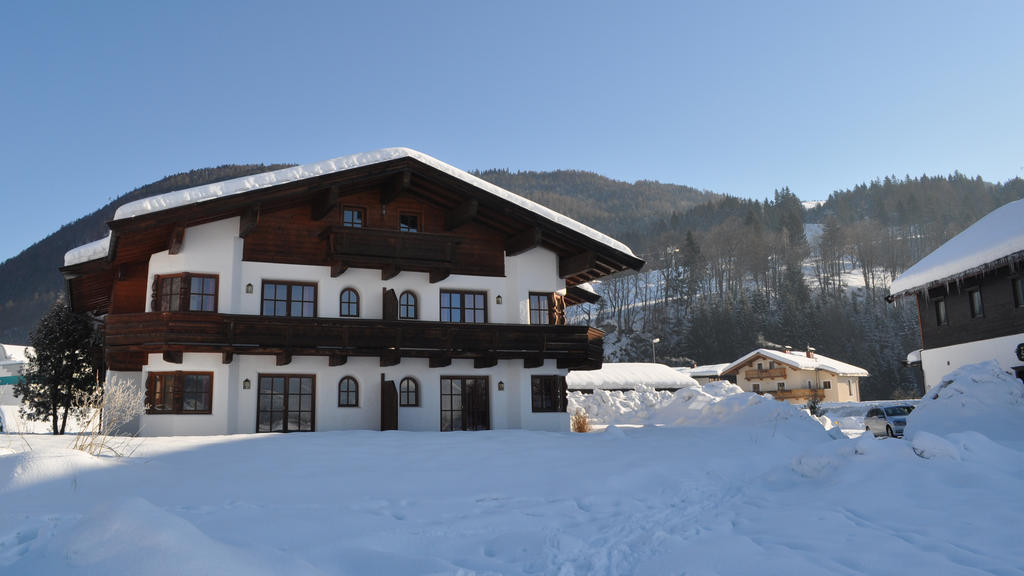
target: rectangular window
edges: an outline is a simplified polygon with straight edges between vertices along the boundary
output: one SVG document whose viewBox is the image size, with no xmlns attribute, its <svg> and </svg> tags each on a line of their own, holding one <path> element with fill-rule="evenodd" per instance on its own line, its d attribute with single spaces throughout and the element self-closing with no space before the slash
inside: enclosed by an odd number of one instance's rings
<svg viewBox="0 0 1024 576">
<path fill-rule="evenodd" d="M 171 372 L 163 373 L 155 372 L 148 375 L 146 393 L 146 414 L 211 414 L 213 373 Z"/>
<path fill-rule="evenodd" d="M 1020 277 L 1011 279 L 1013 292 L 1014 304 L 1015 308 L 1024 308 L 1024 277 Z"/>
<path fill-rule="evenodd" d="M 214 275 L 183 273 L 185 274 L 165 275 L 157 276 L 154 281 L 154 296 L 152 304 L 153 311 L 163 311 L 167 312 L 182 311 L 194 311 L 217 312 L 217 297 L 218 277 Z"/>
<path fill-rule="evenodd" d="M 832 388 L 831 381 L 825 380 L 827 381 L 823 381 L 823 388 L 827 390 Z"/>
<path fill-rule="evenodd" d="M 416 214 L 400 213 L 399 218 L 399 230 L 403 232 L 418 232 L 420 229 L 419 216 Z"/>
<path fill-rule="evenodd" d="M 786 387 L 786 385 L 784 382 L 780 382 L 779 384 L 778 382 L 777 390 L 780 391 L 785 391 Z"/>
<path fill-rule="evenodd" d="M 465 323 L 487 323 L 486 294 L 482 292 L 440 290 L 440 318 L 442 322 Z"/>
<path fill-rule="evenodd" d="M 983 317 L 984 314 L 980 289 L 973 289 L 968 291 L 971 318 L 976 318 Z"/>
<path fill-rule="evenodd" d="M 759 393 L 761 392 L 760 385 L 759 383 L 753 383 L 752 386 L 752 391 L 755 393 Z"/>
<path fill-rule="evenodd" d="M 552 312 L 553 305 L 552 298 L 550 293 L 541 293 L 531 292 L 529 295 L 530 317 L 529 324 L 553 324 L 554 316 Z"/>
<path fill-rule="evenodd" d="M 262 314 L 266 316 L 307 317 L 316 317 L 316 285 L 304 283 L 264 282 L 262 300 Z"/>
<path fill-rule="evenodd" d="M 359 207 L 345 206 L 342 213 L 342 225 L 346 227 L 360 228 L 364 226 L 365 220 L 365 210 Z"/>
<path fill-rule="evenodd" d="M 943 326 L 948 324 L 948 318 L 946 309 L 946 305 L 945 301 L 940 299 L 934 302 L 935 310 L 935 318 L 937 326 Z"/>
<path fill-rule="evenodd" d="M 566 383 L 564 377 L 558 376 L 536 376 L 531 376 L 532 412 L 566 412 Z"/>
</svg>

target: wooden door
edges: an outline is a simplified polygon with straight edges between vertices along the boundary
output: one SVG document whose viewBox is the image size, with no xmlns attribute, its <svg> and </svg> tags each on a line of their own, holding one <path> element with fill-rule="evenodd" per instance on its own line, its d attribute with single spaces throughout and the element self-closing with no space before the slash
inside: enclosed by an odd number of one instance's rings
<svg viewBox="0 0 1024 576">
<path fill-rule="evenodd" d="M 393 380 L 385 380 L 383 373 L 381 376 L 381 404 L 380 427 L 381 431 L 398 429 L 398 394 Z"/>
</svg>

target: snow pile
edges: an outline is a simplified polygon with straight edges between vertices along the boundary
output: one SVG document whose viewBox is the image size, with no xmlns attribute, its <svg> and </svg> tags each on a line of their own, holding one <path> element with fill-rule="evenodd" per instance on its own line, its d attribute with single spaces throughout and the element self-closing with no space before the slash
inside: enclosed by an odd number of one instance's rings
<svg viewBox="0 0 1024 576">
<path fill-rule="evenodd" d="M 775 431 L 786 429 L 787 433 L 820 435 L 824 429 L 829 428 L 828 419 L 817 419 L 804 410 L 786 402 L 779 402 L 768 396 L 743 392 L 737 385 L 726 382 L 716 382 L 703 386 L 697 386 L 675 391 L 656 391 L 651 387 L 640 383 L 635 391 L 615 391 L 597 390 L 591 395 L 569 392 L 569 412 L 583 409 L 592 425 L 738 427 L 764 427 Z"/>
<path fill-rule="evenodd" d="M 962 367 L 944 377 L 942 383 L 928 392 L 908 419 L 905 436 L 916 441 L 916 435 L 922 430 L 942 437 L 958 432 L 975 431 L 993 440 L 1024 446 L 1024 383 L 1001 369 L 994 360 Z"/>
</svg>

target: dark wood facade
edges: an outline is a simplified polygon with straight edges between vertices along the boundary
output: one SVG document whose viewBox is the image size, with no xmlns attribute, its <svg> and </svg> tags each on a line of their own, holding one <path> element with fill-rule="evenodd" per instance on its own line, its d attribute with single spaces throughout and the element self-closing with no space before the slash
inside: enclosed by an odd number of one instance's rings
<svg viewBox="0 0 1024 576">
<path fill-rule="evenodd" d="M 1013 282 L 1024 276 L 1024 270 L 1013 271 L 1009 266 L 1003 266 L 987 273 L 925 290 L 918 291 L 916 297 L 920 321 L 923 348 L 930 349 L 1024 333 L 1024 306 L 1017 305 Z M 981 294 L 982 314 L 972 318 L 970 293 L 976 290 Z M 939 324 L 937 308 L 944 305 L 946 324 Z"/>
<path fill-rule="evenodd" d="M 220 353 L 227 364 L 238 354 L 274 355 L 279 366 L 290 364 L 292 356 L 323 356 L 334 366 L 344 364 L 350 356 L 379 357 L 381 366 L 397 365 L 403 358 L 428 358 L 432 367 L 448 366 L 453 359 L 473 359 L 475 368 L 493 367 L 499 360 L 520 359 L 527 368 L 541 367 L 546 360 L 555 360 L 559 368 L 599 369 L 603 357 L 602 332 L 592 328 L 560 325 L 464 324 L 398 319 L 394 293 L 384 300 L 393 309 L 381 319 L 349 318 L 292 318 L 200 312 L 146 312 L 149 257 L 166 249 L 172 255 L 186 249 L 188 227 L 237 217 L 243 261 L 324 266 L 335 278 L 354 268 L 379 270 L 384 281 L 404 271 L 426 272 L 432 284 L 453 274 L 504 277 L 505 258 L 541 246 L 558 255 L 558 275 L 566 281 L 569 303 L 595 300 L 596 296 L 576 285 L 624 270 L 641 268 L 644 261 L 499 195 L 495 195 L 412 157 L 408 157 L 144 214 L 110 222 L 112 238 L 108 257 L 62 268 L 73 309 L 105 317 L 105 342 L 110 369 L 139 372 L 154 352 L 170 363 L 181 363 L 185 352 Z M 360 227 L 345 226 L 344 210 L 359 211 Z M 401 231 L 410 221 L 416 224 L 416 232 Z"/>
<path fill-rule="evenodd" d="M 293 355 L 327 357 L 333 365 L 343 364 L 349 356 L 379 356 L 382 366 L 397 364 L 401 358 L 429 358 L 432 366 L 446 366 L 454 359 L 473 359 L 478 367 L 493 366 L 498 359 L 522 359 L 527 366 L 535 367 L 550 359 L 556 360 L 560 368 L 596 369 L 602 365 L 603 331 L 585 326 L 495 324 L 463 324 L 423 321 L 316 318 L 293 318 L 187 312 L 151 312 L 108 316 L 105 339 L 110 367 L 117 370 L 140 371 L 148 353 L 163 353 L 168 361 L 179 363 L 183 352 L 219 352 L 227 363 L 236 354 L 275 355 L 279 365 L 287 365 Z"/>
<path fill-rule="evenodd" d="M 146 272 L 150 255 L 167 249 L 172 254 L 182 250 L 186 227 L 238 216 L 240 237 L 244 238 L 243 259 L 250 261 L 329 266 L 336 277 L 351 267 L 379 268 L 384 278 L 406 270 L 429 272 L 433 282 L 454 274 L 503 276 L 505 255 L 515 255 L 541 245 L 559 255 L 559 274 L 568 288 L 627 269 L 640 269 L 645 262 L 507 199 L 492 194 L 454 176 L 408 157 L 319 176 L 109 222 L 112 236 L 108 258 L 62 268 L 72 308 L 97 314 L 144 312 Z M 399 236 L 399 218 L 408 213 L 419 217 L 422 245 Z M 362 229 L 341 230 L 342 212 L 347 205 L 365 209 L 365 223 Z"/>
</svg>

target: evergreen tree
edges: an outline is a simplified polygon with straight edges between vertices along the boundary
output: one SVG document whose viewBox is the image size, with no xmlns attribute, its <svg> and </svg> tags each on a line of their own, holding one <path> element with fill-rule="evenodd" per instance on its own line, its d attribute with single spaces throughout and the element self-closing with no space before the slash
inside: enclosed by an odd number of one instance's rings
<svg viewBox="0 0 1024 576">
<path fill-rule="evenodd" d="M 14 394 L 22 400 L 21 415 L 31 420 L 51 421 L 53 434 L 64 434 L 68 416 L 79 413 L 87 408 L 87 397 L 94 390 L 102 376 L 102 349 L 97 334 L 88 318 L 72 312 L 64 300 L 59 298 L 29 336 L 29 344 L 35 351 L 29 353 L 27 370 L 22 378 L 14 387 Z"/>
</svg>

